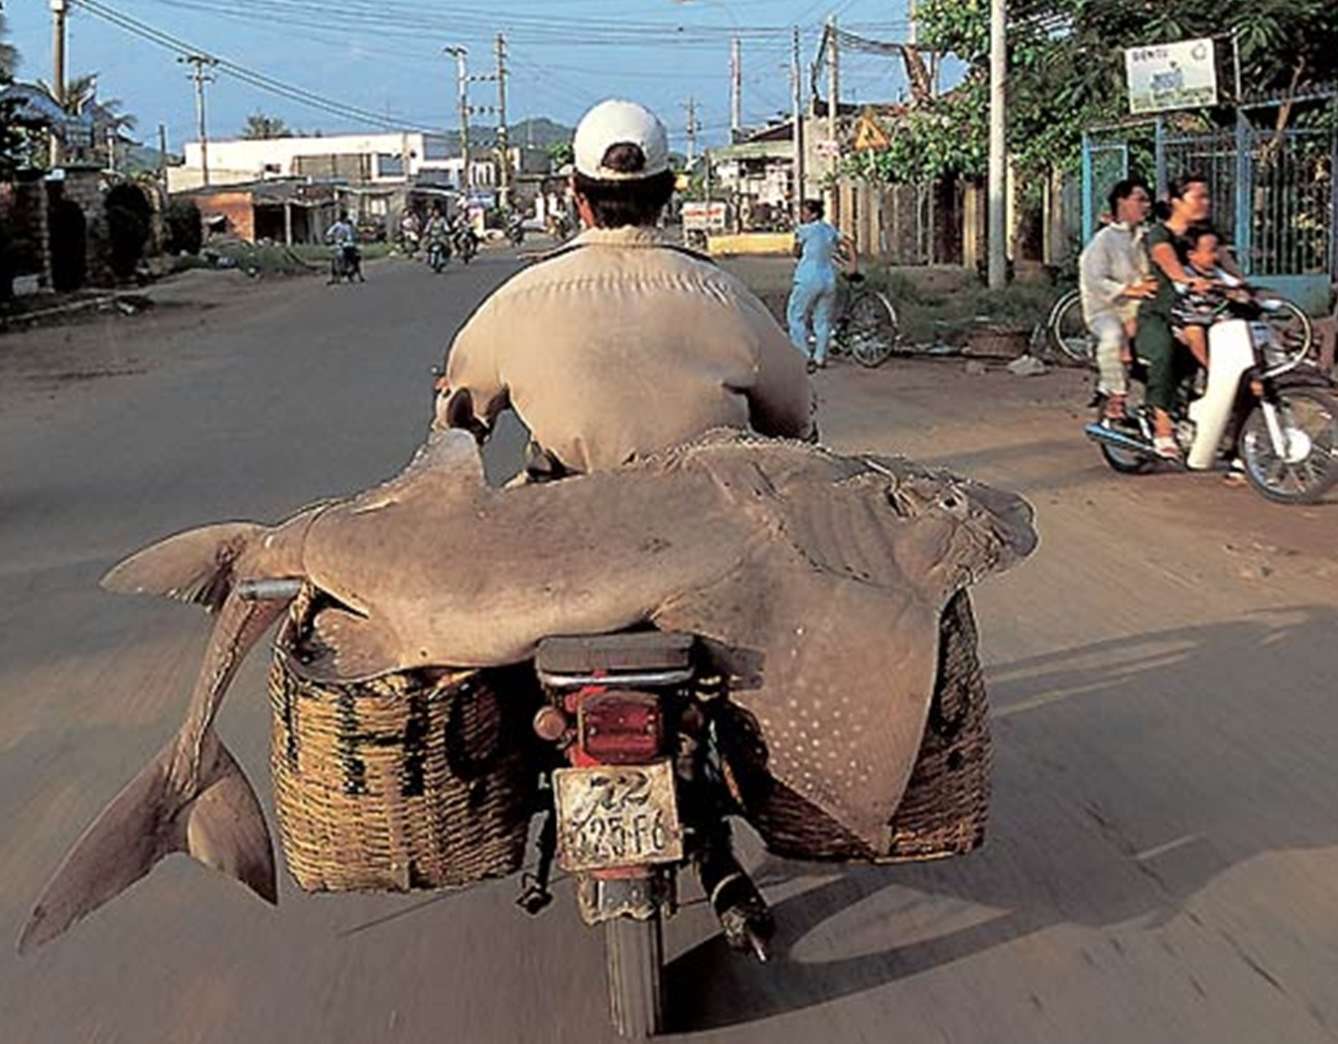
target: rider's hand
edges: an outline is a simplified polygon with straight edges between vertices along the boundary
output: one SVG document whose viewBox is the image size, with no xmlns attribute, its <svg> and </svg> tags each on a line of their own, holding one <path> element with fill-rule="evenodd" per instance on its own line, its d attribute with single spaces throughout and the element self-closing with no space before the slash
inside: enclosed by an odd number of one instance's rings
<svg viewBox="0 0 1338 1044">
<path fill-rule="evenodd" d="M 1214 283 L 1210 280 L 1197 277 L 1189 279 L 1188 286 L 1194 292 L 1200 294 L 1210 293 L 1213 289 Z"/>
<path fill-rule="evenodd" d="M 1136 299 L 1144 299 L 1152 297 L 1155 293 L 1155 283 L 1150 286 L 1147 281 L 1140 280 L 1129 284 L 1125 287 L 1123 296 Z"/>
</svg>

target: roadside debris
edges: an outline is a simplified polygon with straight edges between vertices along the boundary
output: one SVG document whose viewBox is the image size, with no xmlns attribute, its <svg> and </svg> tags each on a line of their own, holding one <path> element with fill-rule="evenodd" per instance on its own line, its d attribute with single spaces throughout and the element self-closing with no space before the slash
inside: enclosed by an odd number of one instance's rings
<svg viewBox="0 0 1338 1044">
<path fill-rule="evenodd" d="M 1031 377 L 1045 375 L 1049 369 L 1045 363 L 1030 354 L 1017 358 L 1006 366 L 1008 372 L 1018 377 Z"/>
</svg>

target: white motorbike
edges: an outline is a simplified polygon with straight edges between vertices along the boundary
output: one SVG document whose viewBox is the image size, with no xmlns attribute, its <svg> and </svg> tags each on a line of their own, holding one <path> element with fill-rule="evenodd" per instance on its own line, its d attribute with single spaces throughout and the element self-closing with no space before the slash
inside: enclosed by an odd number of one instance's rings
<svg viewBox="0 0 1338 1044">
<path fill-rule="evenodd" d="M 1305 361 L 1305 353 L 1285 345 L 1265 318 L 1273 302 L 1239 299 L 1225 302 L 1208 332 L 1210 368 L 1186 373 L 1178 385 L 1174 434 L 1189 470 L 1209 470 L 1237 460 L 1251 486 L 1264 497 L 1282 503 L 1313 503 L 1338 482 L 1338 401 L 1333 380 Z M 1130 406 L 1127 421 L 1102 420 L 1104 402 L 1098 404 L 1098 419 L 1083 430 L 1096 443 L 1109 466 L 1122 473 L 1138 474 L 1165 463 L 1155 451 L 1152 408 L 1145 405 Z M 1136 359 L 1129 374 L 1138 383 L 1146 382 L 1146 363 Z M 1187 348 L 1182 357 L 1193 362 Z"/>
</svg>

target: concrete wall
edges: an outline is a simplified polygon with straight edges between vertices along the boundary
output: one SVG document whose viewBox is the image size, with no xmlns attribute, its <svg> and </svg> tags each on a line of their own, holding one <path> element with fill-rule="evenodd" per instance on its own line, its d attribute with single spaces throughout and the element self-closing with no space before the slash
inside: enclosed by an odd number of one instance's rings
<svg viewBox="0 0 1338 1044">
<path fill-rule="evenodd" d="M 267 176 L 287 176 L 295 173 L 295 160 L 299 157 L 362 155 L 372 157 L 386 154 L 398 157 L 409 152 L 409 174 L 415 174 L 426 163 L 447 158 L 445 137 L 438 135 L 390 133 L 278 138 L 261 140 L 227 139 L 209 142 L 208 149 L 211 181 L 215 181 L 214 170 L 248 172 L 244 180 L 258 180 Z M 185 167 L 198 170 L 201 166 L 201 149 L 199 141 L 185 144 Z"/>
<path fill-rule="evenodd" d="M 220 214 L 227 219 L 228 231 L 249 242 L 253 242 L 256 236 L 254 204 L 252 193 L 239 191 L 233 192 L 224 190 L 210 193 L 200 193 L 192 196 L 206 222 Z"/>
</svg>

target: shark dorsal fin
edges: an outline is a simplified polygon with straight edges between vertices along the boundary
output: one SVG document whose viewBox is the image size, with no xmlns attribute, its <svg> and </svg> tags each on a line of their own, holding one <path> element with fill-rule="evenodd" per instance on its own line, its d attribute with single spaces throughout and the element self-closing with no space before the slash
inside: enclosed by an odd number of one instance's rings
<svg viewBox="0 0 1338 1044">
<path fill-rule="evenodd" d="M 472 492 L 487 487 L 481 458 L 475 436 L 456 428 L 432 432 L 405 468 L 395 477 L 357 498 L 353 508 L 354 513 L 374 511 L 405 499 L 412 490 L 428 487 L 441 494 Z"/>
</svg>

